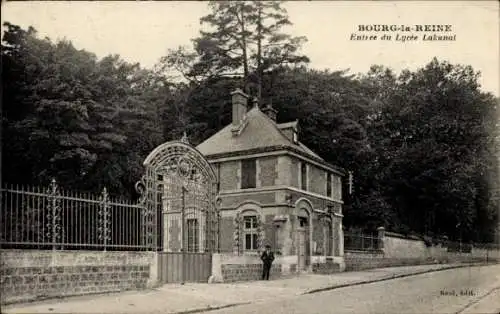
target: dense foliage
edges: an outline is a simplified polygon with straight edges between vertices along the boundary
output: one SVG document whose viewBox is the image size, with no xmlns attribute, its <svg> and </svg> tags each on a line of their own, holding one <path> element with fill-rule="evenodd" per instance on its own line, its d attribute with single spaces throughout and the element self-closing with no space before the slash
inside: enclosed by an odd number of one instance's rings
<svg viewBox="0 0 500 314">
<path fill-rule="evenodd" d="M 319 71 L 300 64 L 308 58 L 297 53 L 301 40 L 279 33 L 280 26 L 289 23 L 286 13 L 274 2 L 260 8 L 258 2 L 218 2 L 211 4 L 215 11 L 201 20 L 214 25 L 213 31 L 204 31 L 194 42 L 194 51 L 182 47 L 161 59 L 155 70 L 142 69 L 139 65 L 126 62 L 116 55 L 98 59 L 93 53 L 77 49 L 67 40 L 56 42 L 38 38 L 34 29 L 25 30 L 7 22 L 2 42 L 3 92 L 2 119 L 2 173 L 4 182 L 45 185 L 55 176 L 62 186 L 89 190 L 107 187 L 112 193 L 130 195 L 133 191 L 133 184 L 142 174 L 141 162 L 155 146 L 167 140 L 178 139 L 186 131 L 191 142 L 197 144 L 230 122 L 230 92 L 237 87 L 245 87 L 265 104 L 270 102 L 277 110 L 279 123 L 299 118 L 301 127 L 301 140 L 331 163 L 354 171 L 354 194 L 345 194 L 344 224 L 370 229 L 383 225 L 395 231 L 439 235 L 478 241 L 492 241 L 498 214 L 498 143 L 498 99 L 480 90 L 477 73 L 469 66 L 455 65 L 435 59 L 417 71 L 404 71 L 398 75 L 383 66 L 373 66 L 368 73 L 356 76 L 340 71 Z M 177 70 L 187 79 L 180 83 L 166 76 Z M 258 88 L 247 88 L 253 73 L 258 77 Z M 246 69 L 243 73 L 227 76 L 228 72 Z M 261 40 L 261 47 L 249 48 Z M 242 20 L 247 28 L 241 31 Z"/>
</svg>

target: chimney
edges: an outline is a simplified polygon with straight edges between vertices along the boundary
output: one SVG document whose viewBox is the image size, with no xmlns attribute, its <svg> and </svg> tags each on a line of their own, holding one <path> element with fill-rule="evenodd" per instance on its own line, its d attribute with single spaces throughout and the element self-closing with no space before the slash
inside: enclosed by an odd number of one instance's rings
<svg viewBox="0 0 500 314">
<path fill-rule="evenodd" d="M 268 104 L 262 111 L 272 120 L 275 122 L 276 122 L 277 110 L 272 107 L 272 104 Z"/>
<path fill-rule="evenodd" d="M 246 115 L 247 109 L 247 101 L 248 97 L 240 88 L 237 89 L 231 93 L 232 97 L 232 125 L 236 127 L 237 126 L 238 126 L 242 123 L 245 113 Z"/>
</svg>

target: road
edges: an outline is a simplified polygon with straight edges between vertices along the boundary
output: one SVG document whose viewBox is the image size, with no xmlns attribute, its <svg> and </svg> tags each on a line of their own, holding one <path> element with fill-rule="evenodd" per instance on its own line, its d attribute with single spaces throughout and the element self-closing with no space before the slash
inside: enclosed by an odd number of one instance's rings
<svg viewBox="0 0 500 314">
<path fill-rule="evenodd" d="M 458 313 L 462 314 L 479 313 L 500 313 L 500 265 L 484 267 L 469 267 L 430 273 L 397 279 L 343 288 L 291 298 L 268 301 L 218 310 L 209 312 L 215 314 L 229 313 L 240 314 L 248 313 L 271 314 L 285 313 L 289 314 L 326 313 L 423 313 Z"/>
</svg>

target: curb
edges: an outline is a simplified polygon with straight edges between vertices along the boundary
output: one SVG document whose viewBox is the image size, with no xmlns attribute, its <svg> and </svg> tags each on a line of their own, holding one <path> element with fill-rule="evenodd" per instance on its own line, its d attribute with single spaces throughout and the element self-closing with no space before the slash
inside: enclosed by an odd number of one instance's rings
<svg viewBox="0 0 500 314">
<path fill-rule="evenodd" d="M 378 282 L 407 277 L 428 273 L 459 268 L 469 267 L 474 266 L 485 266 L 491 264 L 481 263 L 479 264 L 462 264 L 443 267 L 443 268 L 427 270 L 420 271 L 404 274 L 398 275 L 394 275 L 378 279 L 359 281 L 346 284 L 342 284 L 329 287 L 322 288 L 316 289 L 311 290 L 297 294 L 297 296 L 310 294 L 343 288 L 345 287 L 361 285 L 365 284 Z M 251 304 L 254 302 L 240 302 L 242 303 L 237 303 L 225 305 L 214 307 L 209 307 L 190 310 L 171 313 L 173 314 L 188 314 L 206 312 L 243 305 Z"/>
<path fill-rule="evenodd" d="M 172 314 L 188 314 L 205 312 L 218 310 L 226 308 L 234 307 L 242 305 L 247 305 L 253 303 L 251 302 L 240 302 L 242 303 L 237 303 L 225 305 L 218 306 L 212 307 L 210 306 L 205 308 L 201 308 L 183 311 L 175 312 L 170 313 Z"/>
<path fill-rule="evenodd" d="M 419 271 L 405 274 L 395 275 L 390 276 L 378 279 L 368 280 L 361 281 L 338 285 L 322 288 L 310 290 L 303 293 L 301 295 L 313 294 L 316 293 L 332 290 L 353 286 L 385 281 L 395 279 L 413 276 L 428 273 L 441 271 L 459 268 L 469 267 L 486 266 L 491 264 L 481 263 L 479 264 L 466 264 L 456 265 L 435 269 Z"/>
</svg>

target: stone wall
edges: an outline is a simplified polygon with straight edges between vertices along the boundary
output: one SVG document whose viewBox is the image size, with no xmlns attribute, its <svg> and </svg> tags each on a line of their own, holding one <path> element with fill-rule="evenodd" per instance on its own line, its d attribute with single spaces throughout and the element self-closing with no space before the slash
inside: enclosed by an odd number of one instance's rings
<svg viewBox="0 0 500 314">
<path fill-rule="evenodd" d="M 255 254 L 247 254 L 237 255 L 226 253 L 221 254 L 212 254 L 212 275 L 209 281 L 210 283 L 225 282 L 248 281 L 261 279 L 262 273 L 262 262 L 259 255 Z M 281 257 L 277 256 L 274 261 L 270 272 L 270 279 L 275 279 L 280 277 L 283 275 L 282 268 L 283 261 Z"/>
<path fill-rule="evenodd" d="M 385 232 L 383 240 L 384 245 L 383 245 L 385 257 L 390 258 L 396 258 L 400 257 L 415 258 L 424 257 L 428 255 L 427 251 L 428 249 L 424 242 L 418 239 L 413 238 L 409 237 L 405 237 L 396 233 L 389 232 Z"/>
<path fill-rule="evenodd" d="M 420 258 L 385 258 L 383 252 L 376 252 L 354 251 L 346 251 L 344 256 L 346 267 L 346 271 L 355 271 L 367 269 L 398 266 L 427 264 L 434 262 L 430 259 Z"/>
<path fill-rule="evenodd" d="M 222 271 L 224 282 L 250 281 L 257 280 L 261 279 L 262 273 L 262 263 L 255 263 L 251 264 L 234 264 L 222 265 Z M 281 277 L 281 265 L 274 263 L 271 268 L 270 273 L 270 280 L 275 279 Z"/>
<path fill-rule="evenodd" d="M 364 251 L 346 250 L 344 254 L 346 269 L 352 271 L 375 268 L 411 265 L 434 264 L 434 263 L 479 262 L 483 263 L 490 262 L 500 262 L 500 250 L 473 248 L 470 253 L 448 252 L 447 246 L 437 245 L 427 246 L 425 242 L 415 237 L 407 236 L 391 232 L 387 232 L 382 230 L 379 234 L 379 243 L 383 244 L 378 250 L 368 251 Z"/>
<path fill-rule="evenodd" d="M 25 250 L 1 250 L 1 303 L 5 304 L 43 299 L 47 298 L 119 291 L 149 288 L 155 286 L 157 282 L 157 257 L 155 252 L 120 252 L 88 251 L 47 251 Z"/>
<path fill-rule="evenodd" d="M 345 265 L 343 259 L 339 257 L 327 256 L 312 256 L 311 259 L 312 272 L 319 274 L 331 274 L 343 271 L 345 270 Z"/>
</svg>

